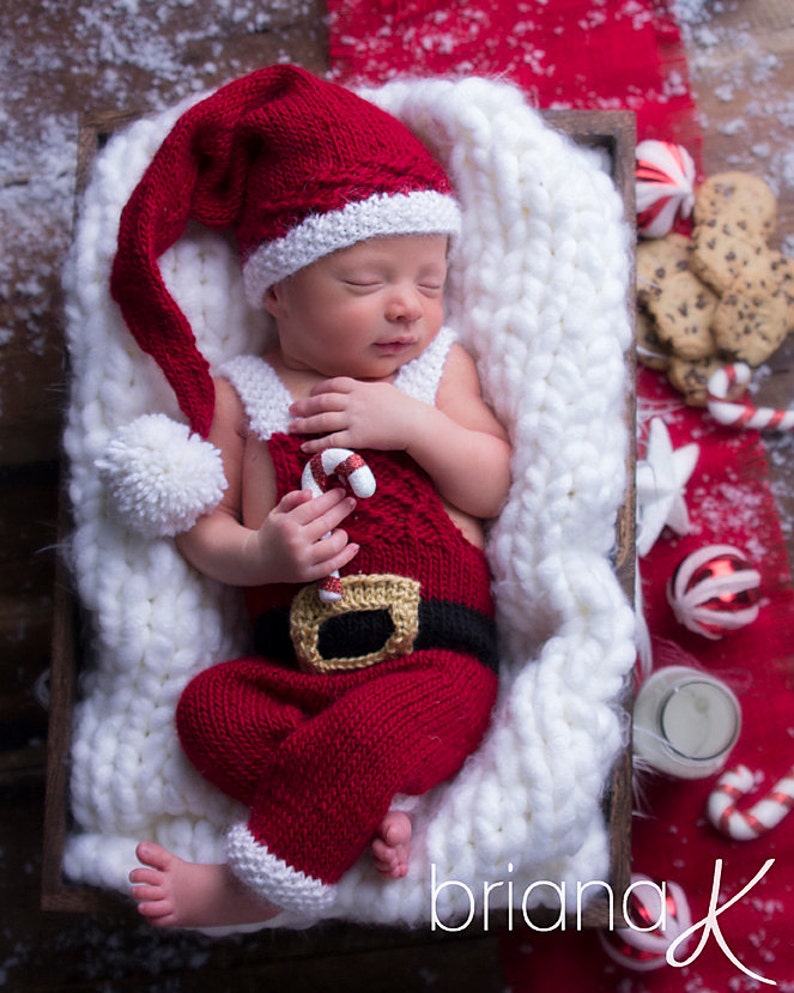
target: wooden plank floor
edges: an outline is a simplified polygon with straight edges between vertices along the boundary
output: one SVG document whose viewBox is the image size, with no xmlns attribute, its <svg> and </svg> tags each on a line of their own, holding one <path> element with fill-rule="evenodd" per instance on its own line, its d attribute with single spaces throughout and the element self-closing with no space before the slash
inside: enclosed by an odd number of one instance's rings
<svg viewBox="0 0 794 993">
<path fill-rule="evenodd" d="M 0 876 L 0 984 L 12 991 L 240 991 L 268 988 L 371 990 L 449 990 L 491 993 L 503 988 L 493 936 L 403 935 L 384 961 L 384 935 L 378 931 L 330 929 L 314 941 L 312 962 L 294 966 L 309 942 L 306 936 L 259 935 L 214 942 L 198 936 L 161 936 L 121 909 L 98 915 L 41 914 L 38 908 L 46 714 L 38 691 L 49 660 L 60 418 L 64 389 L 58 315 L 58 279 L 68 232 L 78 111 L 109 106 L 109 94 L 126 93 L 132 109 L 166 105 L 189 91 L 284 57 L 322 70 L 327 53 L 320 0 L 237 5 L 245 17 L 214 16 L 215 4 L 162 4 L 143 35 L 127 29 L 119 4 L 109 5 L 101 18 L 89 16 L 100 5 L 61 0 L 55 17 L 52 5 L 26 5 L 0 0 L 6 35 L 21 63 L 3 77 L 5 113 L 15 126 L 3 140 L 11 166 L 0 186 L 0 230 L 15 251 L 5 253 L 0 269 L 0 627 L 0 783 L 2 872 Z M 794 256 L 794 26 L 790 0 L 724 0 L 718 5 L 683 2 L 692 80 L 703 118 L 707 172 L 739 167 L 769 178 L 779 194 L 779 242 Z M 788 548 L 794 548 L 794 434 L 767 442 Z M 794 350 L 790 341 L 768 368 L 764 387 L 770 400 L 788 405 L 794 395 Z M 184 41 L 174 65 L 147 46 L 162 31 L 177 33 Z M 30 229 L 16 229 L 22 212 Z"/>
</svg>

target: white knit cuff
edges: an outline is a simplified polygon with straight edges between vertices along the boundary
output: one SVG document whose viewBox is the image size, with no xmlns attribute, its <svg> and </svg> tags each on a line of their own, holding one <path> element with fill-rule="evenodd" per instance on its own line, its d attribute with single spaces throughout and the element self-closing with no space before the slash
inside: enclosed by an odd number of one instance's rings
<svg viewBox="0 0 794 993">
<path fill-rule="evenodd" d="M 226 856 L 231 869 L 240 880 L 259 896 L 285 911 L 305 916 L 318 917 L 330 909 L 336 899 L 336 887 L 309 876 L 291 866 L 268 851 L 267 847 L 257 842 L 245 824 L 239 823 L 231 828 L 226 837 Z"/>
<path fill-rule="evenodd" d="M 260 307 L 265 293 L 270 286 L 335 251 L 351 246 L 369 238 L 396 235 L 425 234 L 444 234 L 453 237 L 460 234 L 461 226 L 460 208 L 452 196 L 432 190 L 423 190 L 405 194 L 376 194 L 363 201 L 350 202 L 341 209 L 320 215 L 311 215 L 281 238 L 261 245 L 244 263 L 243 276 L 246 298 L 252 307 Z"/>
</svg>

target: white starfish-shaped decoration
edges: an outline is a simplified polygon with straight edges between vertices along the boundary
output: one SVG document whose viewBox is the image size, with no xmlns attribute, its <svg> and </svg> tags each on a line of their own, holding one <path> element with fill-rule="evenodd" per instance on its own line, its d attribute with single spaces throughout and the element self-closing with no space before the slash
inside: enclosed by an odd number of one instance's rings
<svg viewBox="0 0 794 993">
<path fill-rule="evenodd" d="M 666 424 L 659 417 L 650 421 L 648 441 L 645 459 L 638 462 L 636 471 L 638 526 L 636 545 L 638 555 L 645 556 L 652 548 L 666 525 L 680 535 L 686 535 L 690 530 L 690 520 L 684 496 L 685 487 L 693 471 L 699 455 L 699 446 L 693 442 L 674 451 Z"/>
</svg>

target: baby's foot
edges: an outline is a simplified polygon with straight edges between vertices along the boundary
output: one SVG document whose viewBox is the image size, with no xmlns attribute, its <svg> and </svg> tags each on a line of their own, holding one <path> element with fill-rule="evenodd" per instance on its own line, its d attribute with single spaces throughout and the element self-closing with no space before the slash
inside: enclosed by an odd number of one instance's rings
<svg viewBox="0 0 794 993">
<path fill-rule="evenodd" d="M 137 903 L 139 912 L 156 927 L 208 927 L 263 922 L 277 915 L 279 909 L 257 897 L 234 876 L 228 865 L 196 863 L 185 861 L 157 844 L 145 842 L 138 845 L 136 853 L 143 866 L 132 870 L 129 875 L 132 897 Z"/>
<path fill-rule="evenodd" d="M 392 809 L 384 818 L 372 843 L 372 854 L 376 869 L 384 876 L 395 879 L 404 877 L 407 873 L 412 829 L 411 820 L 405 812 Z"/>
</svg>

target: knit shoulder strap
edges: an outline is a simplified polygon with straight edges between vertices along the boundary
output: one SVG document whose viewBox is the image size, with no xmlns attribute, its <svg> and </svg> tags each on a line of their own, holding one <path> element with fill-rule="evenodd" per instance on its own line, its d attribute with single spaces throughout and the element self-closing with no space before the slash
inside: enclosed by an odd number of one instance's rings
<svg viewBox="0 0 794 993">
<path fill-rule="evenodd" d="M 241 399 L 252 431 L 263 440 L 267 440 L 272 434 L 286 431 L 290 420 L 288 410 L 292 399 L 286 387 L 272 366 L 258 356 L 243 355 L 234 358 L 222 366 L 219 373 L 231 382 Z M 395 380 L 395 386 L 405 393 L 430 405 L 434 404 L 447 356 L 457 336 L 451 329 L 444 327 L 423 353 L 401 367 Z"/>
<path fill-rule="evenodd" d="M 445 325 L 424 352 L 400 368 L 394 384 L 404 393 L 430 405 L 435 405 L 437 393 L 446 360 L 450 349 L 457 339 L 456 333 Z"/>
<path fill-rule="evenodd" d="M 260 357 L 251 355 L 240 355 L 223 364 L 220 374 L 229 380 L 239 395 L 248 418 L 251 431 L 264 441 L 273 434 L 286 431 L 289 423 L 289 407 L 292 401 L 288 390 L 272 366 Z"/>
</svg>

